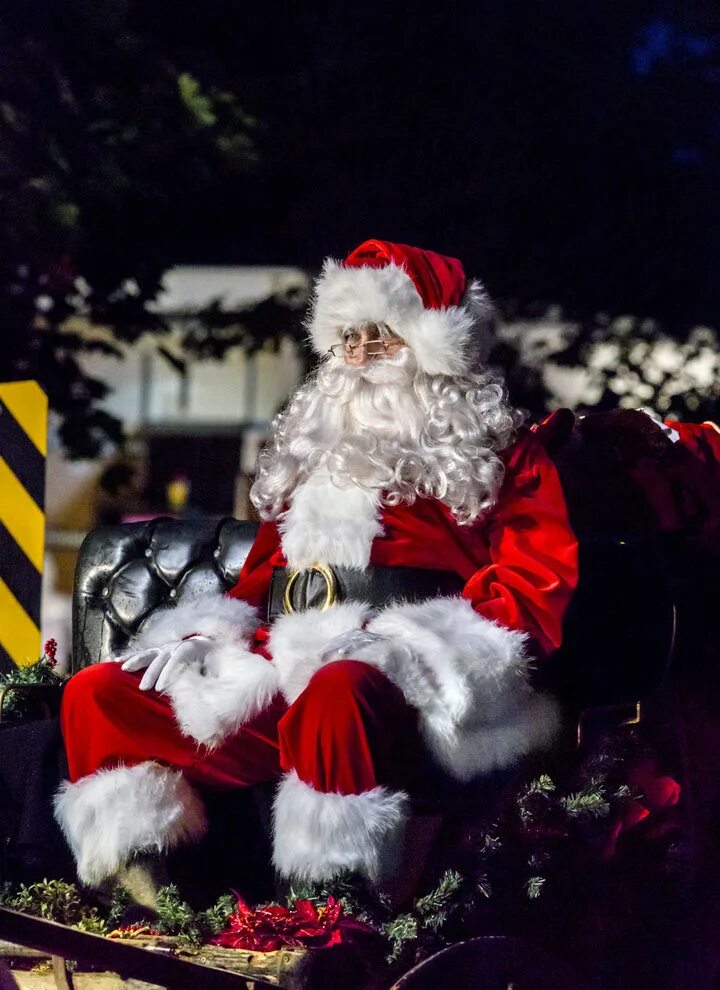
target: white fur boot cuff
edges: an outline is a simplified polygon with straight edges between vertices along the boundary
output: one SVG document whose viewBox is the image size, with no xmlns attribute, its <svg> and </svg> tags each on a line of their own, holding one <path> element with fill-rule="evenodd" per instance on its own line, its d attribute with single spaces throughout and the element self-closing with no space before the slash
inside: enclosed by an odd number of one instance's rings
<svg viewBox="0 0 720 990">
<path fill-rule="evenodd" d="M 180 772 L 152 762 L 145 762 L 134 766 L 100 770 L 74 783 L 64 782 L 54 798 L 55 815 L 75 856 L 79 880 L 92 886 L 117 872 L 133 854 L 141 851 L 163 852 L 183 843 L 197 841 L 204 835 L 207 827 L 203 802 Z"/>
<path fill-rule="evenodd" d="M 361 873 L 374 883 L 393 876 L 399 865 L 407 815 L 408 798 L 404 793 L 390 791 L 381 786 L 356 795 L 320 792 L 301 780 L 293 770 L 281 780 L 274 803 L 274 865 L 282 875 L 299 880 L 326 880 L 345 870 Z"/>
</svg>

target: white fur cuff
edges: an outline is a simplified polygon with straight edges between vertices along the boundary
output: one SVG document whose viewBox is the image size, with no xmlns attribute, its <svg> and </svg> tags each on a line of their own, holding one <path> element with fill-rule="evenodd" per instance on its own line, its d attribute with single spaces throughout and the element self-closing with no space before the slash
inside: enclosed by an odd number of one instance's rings
<svg viewBox="0 0 720 990">
<path fill-rule="evenodd" d="M 359 872 L 375 883 L 393 874 L 399 865 L 406 820 L 408 799 L 405 794 L 377 787 L 357 795 L 321 792 L 304 783 L 293 770 L 284 777 L 279 786 L 274 805 L 274 865 L 282 875 L 300 880 L 326 880 L 345 870 Z"/>
<path fill-rule="evenodd" d="M 195 633 L 212 638 L 244 642 L 248 644 L 259 624 L 255 609 L 245 602 L 217 593 L 210 593 L 181 601 L 176 606 L 157 610 L 148 617 L 129 644 L 127 652 L 163 646 L 181 641 L 185 637 Z"/>
<path fill-rule="evenodd" d="M 203 664 L 191 664 L 179 671 L 165 690 L 182 732 L 199 743 L 214 747 L 268 706 L 279 689 L 277 672 L 272 663 L 260 655 L 252 653 L 241 644 L 228 642 L 220 643 L 209 651 Z"/>
<path fill-rule="evenodd" d="M 327 645 L 340 635 L 359 629 L 371 614 L 370 605 L 354 602 L 347 602 L 322 611 L 316 609 L 280 616 L 273 625 L 269 641 L 269 648 L 278 675 L 280 688 L 289 704 L 293 703 L 306 687 L 314 673 L 324 665 L 322 654 Z"/>
<path fill-rule="evenodd" d="M 55 815 L 75 856 L 79 880 L 94 886 L 115 873 L 138 851 L 163 852 L 180 844 L 200 840 L 207 828 L 203 803 L 181 773 L 153 762 L 145 762 L 135 766 L 101 770 L 74 783 L 64 782 L 55 797 Z"/>
<path fill-rule="evenodd" d="M 487 620 L 474 611 L 469 601 L 459 598 L 440 598 L 413 605 L 390 606 L 368 624 L 368 630 L 385 638 L 388 647 L 357 657 L 377 666 L 402 690 L 408 702 L 420 711 L 422 732 L 428 747 L 448 772 L 462 780 L 511 764 L 534 749 L 547 746 L 559 727 L 559 708 L 551 698 L 535 693 L 528 682 L 530 661 L 526 651 L 526 636 Z"/>
</svg>

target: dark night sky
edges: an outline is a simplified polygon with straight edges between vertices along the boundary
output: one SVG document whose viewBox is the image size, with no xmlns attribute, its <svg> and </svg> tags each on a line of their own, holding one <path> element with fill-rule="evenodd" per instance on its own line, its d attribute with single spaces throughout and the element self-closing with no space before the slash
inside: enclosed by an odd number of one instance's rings
<svg viewBox="0 0 720 990">
<path fill-rule="evenodd" d="M 368 235 L 408 242 L 461 256 L 470 272 L 484 277 L 494 295 L 523 301 L 559 300 L 571 309 L 625 311 L 658 316 L 677 326 L 697 320 L 718 323 L 720 243 L 720 10 L 716 4 L 660 2 L 538 2 L 492 0 L 473 4 L 237 4 L 222 3 L 151 5 L 156 28 L 182 45 L 204 76 L 228 74 L 259 124 L 260 169 L 212 218 L 205 233 L 193 232 L 183 250 L 186 261 L 317 264 L 325 254 L 340 256 Z"/>
</svg>

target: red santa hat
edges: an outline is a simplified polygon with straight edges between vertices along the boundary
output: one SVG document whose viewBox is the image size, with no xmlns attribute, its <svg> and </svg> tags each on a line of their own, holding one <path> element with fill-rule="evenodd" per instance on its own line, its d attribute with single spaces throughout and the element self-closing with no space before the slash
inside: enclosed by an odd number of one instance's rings
<svg viewBox="0 0 720 990">
<path fill-rule="evenodd" d="M 461 261 L 435 252 L 375 239 L 366 241 L 348 255 L 343 263 L 327 258 L 317 284 L 308 326 L 313 346 L 317 353 L 324 354 L 339 340 L 344 330 L 364 322 L 385 324 L 414 350 L 420 369 L 429 374 L 459 375 L 476 369 L 484 356 L 493 313 L 492 305 L 481 283 L 476 281 L 468 283 Z"/>
</svg>

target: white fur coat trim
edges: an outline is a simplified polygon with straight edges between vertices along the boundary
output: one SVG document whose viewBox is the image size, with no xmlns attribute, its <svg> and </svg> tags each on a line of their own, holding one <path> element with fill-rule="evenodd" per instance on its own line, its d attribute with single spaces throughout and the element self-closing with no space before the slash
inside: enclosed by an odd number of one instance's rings
<svg viewBox="0 0 720 990">
<path fill-rule="evenodd" d="M 313 881 L 327 880 L 345 870 L 359 872 L 374 883 L 393 875 L 399 864 L 407 813 L 408 798 L 405 794 L 380 787 L 355 795 L 319 792 L 301 780 L 292 770 L 280 782 L 274 804 L 274 865 L 282 875 L 300 880 Z"/>
<path fill-rule="evenodd" d="M 356 486 L 341 487 L 334 482 L 326 470 L 318 469 L 305 480 L 293 493 L 291 505 L 283 516 L 279 525 L 283 551 L 291 568 L 304 569 L 317 562 L 360 569 L 366 568 L 369 564 L 372 541 L 383 532 L 379 517 L 379 495 Z"/>
<path fill-rule="evenodd" d="M 183 600 L 174 606 L 152 612 L 128 645 L 127 652 L 162 646 L 181 641 L 184 637 L 195 633 L 213 638 L 248 644 L 259 624 L 255 609 L 245 602 L 228 597 L 217 592 L 212 592 Z"/>
<path fill-rule="evenodd" d="M 414 283 L 403 267 L 393 264 L 380 268 L 363 267 L 348 268 L 329 258 L 317 282 L 312 312 L 308 324 L 312 343 L 317 353 L 324 354 L 339 340 L 343 329 L 365 321 L 385 324 L 406 341 L 415 353 L 420 369 L 430 375 L 442 374 L 452 376 L 467 373 L 477 364 L 486 334 L 485 324 L 491 319 L 492 307 L 480 283 L 472 282 L 461 305 L 438 309 L 426 309 Z"/>
<path fill-rule="evenodd" d="M 329 643 L 337 637 L 360 628 L 372 613 L 369 606 L 359 602 L 348 602 L 333 607 L 325 611 L 311 610 L 280 616 L 273 625 L 268 644 L 278 676 L 279 685 L 288 703 L 292 704 L 308 684 L 313 674 L 327 662 L 322 655 Z"/>
<path fill-rule="evenodd" d="M 210 650 L 202 664 L 189 664 L 177 673 L 164 692 L 169 698 L 181 731 L 199 743 L 212 748 L 216 746 L 269 705 L 272 699 L 279 689 L 278 674 L 273 664 L 260 655 L 252 653 L 239 643 L 225 642 L 219 643 Z"/>
<path fill-rule="evenodd" d="M 215 643 L 201 664 L 191 664 L 178 671 L 164 692 L 169 697 L 181 731 L 199 743 L 213 747 L 267 706 L 278 689 L 276 671 L 268 661 L 250 651 L 250 643 L 259 623 L 255 609 L 243 601 L 214 592 L 184 600 L 176 605 L 151 614 L 124 653 L 178 643 L 186 636 L 196 633 L 211 638 Z"/>
<path fill-rule="evenodd" d="M 529 664 L 524 635 L 481 617 L 465 598 L 440 598 L 413 605 L 390 606 L 369 622 L 367 629 L 384 639 L 357 657 L 379 667 L 403 692 L 408 702 L 421 712 L 421 731 L 431 751 L 450 774 L 462 780 L 511 764 L 529 752 L 549 745 L 559 726 L 559 709 L 550 697 L 537 694 L 528 683 Z"/>
<path fill-rule="evenodd" d="M 560 727 L 559 705 L 549 696 L 535 692 L 527 680 L 531 662 L 526 651 L 526 636 L 481 617 L 466 599 L 443 597 L 412 605 L 390 605 L 374 616 L 369 605 L 352 602 L 340 604 L 323 612 L 315 610 L 278 617 L 270 634 L 269 646 L 278 675 L 280 688 L 289 704 L 306 688 L 316 670 L 338 658 L 327 648 L 336 638 L 365 626 L 379 638 L 352 653 L 352 658 L 375 665 L 402 690 L 407 701 L 419 711 L 421 732 L 429 750 L 448 773 L 462 781 L 513 764 L 529 752 L 549 746 Z"/>
<path fill-rule="evenodd" d="M 163 852 L 180 844 L 200 840 L 207 828 L 203 803 L 181 773 L 153 762 L 145 762 L 134 766 L 100 770 L 74 783 L 63 782 L 55 798 L 55 816 L 65 835 L 76 859 L 78 876 L 83 883 L 95 885 L 117 872 L 133 854 L 140 852 Z"/>
</svg>

